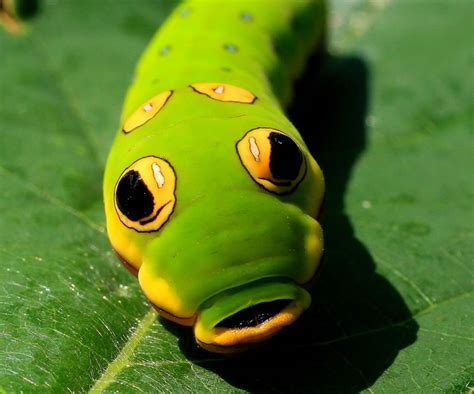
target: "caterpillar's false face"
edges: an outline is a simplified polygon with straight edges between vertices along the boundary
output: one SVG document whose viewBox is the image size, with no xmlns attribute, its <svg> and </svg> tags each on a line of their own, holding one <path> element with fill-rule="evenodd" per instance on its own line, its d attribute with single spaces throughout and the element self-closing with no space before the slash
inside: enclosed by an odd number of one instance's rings
<svg viewBox="0 0 474 394">
<path fill-rule="evenodd" d="M 175 190 L 176 188 L 176 178 L 172 167 L 167 161 L 153 156 L 149 156 L 136 161 L 123 172 L 116 185 L 115 192 L 115 205 L 119 219 L 127 227 L 133 229 L 139 232 L 150 232 L 157 231 L 168 219 L 172 213 L 176 202 Z"/>
<path fill-rule="evenodd" d="M 178 323 L 193 326 L 197 342 L 206 349 L 217 352 L 232 352 L 269 338 L 296 320 L 310 304 L 310 296 L 303 286 L 314 276 L 322 253 L 322 229 L 314 218 L 320 205 L 324 187 L 321 171 L 304 146 L 293 138 L 294 131 L 284 131 L 271 127 L 254 127 L 263 117 L 241 117 L 238 108 L 256 107 L 257 98 L 245 89 L 222 83 L 195 83 L 183 90 L 167 91 L 152 97 L 133 111 L 123 124 L 122 135 L 134 144 L 117 159 L 121 164 L 115 170 L 113 183 L 107 187 L 106 196 L 113 194 L 107 213 L 109 235 L 116 250 L 128 268 L 135 273 L 145 294 L 161 315 Z M 171 127 L 160 127 L 160 121 L 165 122 L 169 109 L 186 94 L 189 105 L 187 115 L 202 104 L 209 104 L 218 115 L 214 117 L 195 117 L 192 122 L 171 123 Z M 234 113 L 223 117 L 225 108 L 233 109 Z"/>
<path fill-rule="evenodd" d="M 304 156 L 297 144 L 289 137 L 283 133 L 274 129 L 262 128 L 258 128 L 248 132 L 237 144 L 237 150 L 242 163 L 252 178 L 266 190 L 279 194 L 283 194 L 288 193 L 295 189 L 306 173 L 306 164 Z"/>
</svg>

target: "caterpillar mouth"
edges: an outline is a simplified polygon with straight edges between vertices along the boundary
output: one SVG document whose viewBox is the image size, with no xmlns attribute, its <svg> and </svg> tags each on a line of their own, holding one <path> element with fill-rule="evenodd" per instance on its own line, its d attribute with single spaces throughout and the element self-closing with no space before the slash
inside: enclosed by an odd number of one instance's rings
<svg viewBox="0 0 474 394">
<path fill-rule="evenodd" d="M 271 319 L 279 313 L 293 301 L 291 300 L 283 299 L 269 302 L 265 302 L 254 305 L 244 309 L 226 318 L 218 323 L 214 328 L 243 329 L 249 327 L 255 327 Z"/>
<path fill-rule="evenodd" d="M 260 301 L 250 305 L 245 301 L 242 309 L 238 308 L 234 302 L 250 298 L 250 294 L 237 293 L 218 300 L 221 302 L 212 303 L 200 313 L 197 319 L 194 329 L 196 340 L 200 346 L 207 350 L 218 353 L 232 353 L 242 351 L 253 345 L 270 339 L 286 327 L 295 322 L 309 305 L 311 296 L 303 289 L 293 284 L 270 284 L 254 291 L 262 290 L 259 295 Z M 280 293 L 272 296 L 271 292 Z M 227 309 L 228 313 L 223 312 Z"/>
</svg>

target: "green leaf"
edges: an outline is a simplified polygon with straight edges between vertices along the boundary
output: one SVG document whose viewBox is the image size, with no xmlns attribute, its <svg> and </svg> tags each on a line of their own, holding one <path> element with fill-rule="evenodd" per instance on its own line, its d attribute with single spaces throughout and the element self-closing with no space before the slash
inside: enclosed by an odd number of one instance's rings
<svg viewBox="0 0 474 394">
<path fill-rule="evenodd" d="M 195 348 L 189 330 L 161 321 L 147 303 L 136 282 L 113 256 L 105 233 L 101 197 L 101 181 L 106 155 L 117 126 L 121 103 L 140 52 L 176 2 L 133 1 L 128 2 L 91 1 L 47 2 L 22 35 L 14 36 L 0 30 L 0 223 L 2 268 L 0 278 L 0 391 L 13 392 L 155 391 L 188 392 L 288 391 L 463 392 L 474 386 L 473 147 L 472 141 L 474 100 L 473 6 L 471 0 L 441 1 L 429 0 L 339 1 L 332 2 L 331 55 L 321 61 L 315 58 L 297 89 L 290 113 L 326 173 L 328 192 L 324 221 L 326 252 L 322 269 L 313 291 L 314 309 L 269 345 L 238 358 L 225 359 Z"/>
</svg>

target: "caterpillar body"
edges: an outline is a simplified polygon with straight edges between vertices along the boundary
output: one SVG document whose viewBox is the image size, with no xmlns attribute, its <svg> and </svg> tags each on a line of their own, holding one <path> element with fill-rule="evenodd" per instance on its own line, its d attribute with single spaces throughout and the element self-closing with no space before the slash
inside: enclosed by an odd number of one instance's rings
<svg viewBox="0 0 474 394">
<path fill-rule="evenodd" d="M 162 316 L 180 324 L 192 326 L 197 343 L 209 351 L 225 353 L 241 350 L 271 337 L 296 320 L 310 304 L 311 298 L 305 287 L 315 275 L 323 250 L 322 231 L 317 219 L 324 193 L 324 179 L 321 171 L 298 132 L 281 110 L 291 99 L 291 84 L 302 68 L 307 57 L 321 41 L 325 23 L 325 3 L 321 0 L 200 1 L 188 0 L 181 4 L 163 24 L 141 57 L 125 100 L 120 126 L 107 161 L 103 187 L 108 235 L 115 251 L 129 270 L 137 275 L 143 292 Z"/>
</svg>

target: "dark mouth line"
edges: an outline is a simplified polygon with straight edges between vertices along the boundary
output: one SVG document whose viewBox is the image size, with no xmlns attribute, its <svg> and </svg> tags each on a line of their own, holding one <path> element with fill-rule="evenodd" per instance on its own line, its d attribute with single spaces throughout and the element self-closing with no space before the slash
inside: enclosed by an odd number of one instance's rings
<svg viewBox="0 0 474 394">
<path fill-rule="evenodd" d="M 257 179 L 265 180 L 271 183 L 276 186 L 291 186 L 291 182 L 289 181 L 284 181 L 280 182 L 274 181 L 270 179 L 262 177 L 260 177 Z"/>
<path fill-rule="evenodd" d="M 215 327 L 216 328 L 241 329 L 251 327 L 255 327 L 273 318 L 292 302 L 294 300 L 286 299 L 278 300 L 260 303 L 241 310 L 219 322 Z"/>
<path fill-rule="evenodd" d="M 225 357 L 229 355 L 235 354 L 242 353 L 249 349 L 249 348 L 256 347 L 257 344 L 248 344 L 226 345 L 221 345 L 212 343 L 208 343 L 200 340 L 196 338 L 197 344 L 202 348 L 210 352 L 214 352 L 224 356 Z"/>
<path fill-rule="evenodd" d="M 163 209 L 170 203 L 171 203 L 171 200 L 169 201 L 163 205 L 157 210 L 156 214 L 152 217 L 148 219 L 139 221 L 140 226 L 141 225 L 144 225 L 154 221 L 158 216 Z"/>
</svg>

